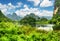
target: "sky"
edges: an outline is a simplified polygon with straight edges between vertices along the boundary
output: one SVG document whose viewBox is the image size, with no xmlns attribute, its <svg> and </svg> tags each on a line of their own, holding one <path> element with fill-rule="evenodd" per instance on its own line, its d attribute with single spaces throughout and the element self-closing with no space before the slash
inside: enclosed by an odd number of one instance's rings
<svg viewBox="0 0 60 41">
<path fill-rule="evenodd" d="M 54 0 L 0 0 L 0 9 L 3 13 L 5 15 L 15 13 L 19 16 L 23 17 L 27 15 L 27 14 L 34 13 L 35 15 L 42 16 L 53 16 L 54 4 Z"/>
</svg>

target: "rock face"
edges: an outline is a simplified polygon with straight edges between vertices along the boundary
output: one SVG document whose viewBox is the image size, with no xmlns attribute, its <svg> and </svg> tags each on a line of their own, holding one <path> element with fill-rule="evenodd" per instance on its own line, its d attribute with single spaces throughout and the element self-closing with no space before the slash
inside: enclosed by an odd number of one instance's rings
<svg viewBox="0 0 60 41">
<path fill-rule="evenodd" d="M 60 0 L 55 0 L 54 9 L 54 15 L 58 13 L 59 15 L 60 13 Z"/>
<path fill-rule="evenodd" d="M 58 7 L 56 8 L 55 8 L 54 12 L 54 16 L 58 11 L 59 7 Z"/>
</svg>

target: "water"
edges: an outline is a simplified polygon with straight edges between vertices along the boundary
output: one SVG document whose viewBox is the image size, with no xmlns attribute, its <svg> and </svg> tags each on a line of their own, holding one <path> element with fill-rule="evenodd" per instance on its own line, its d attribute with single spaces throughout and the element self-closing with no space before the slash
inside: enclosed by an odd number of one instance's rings
<svg viewBox="0 0 60 41">
<path fill-rule="evenodd" d="M 38 25 L 36 26 L 38 30 L 42 30 L 49 31 L 53 31 L 53 26 L 55 25 L 51 24 L 41 24 L 43 25 Z"/>
</svg>

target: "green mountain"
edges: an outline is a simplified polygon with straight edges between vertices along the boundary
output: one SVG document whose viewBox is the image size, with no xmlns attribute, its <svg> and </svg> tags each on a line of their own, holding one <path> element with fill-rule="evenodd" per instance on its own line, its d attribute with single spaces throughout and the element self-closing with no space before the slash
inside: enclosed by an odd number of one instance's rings
<svg viewBox="0 0 60 41">
<path fill-rule="evenodd" d="M 28 24 L 32 26 L 36 26 L 36 21 L 41 18 L 39 17 L 33 13 L 29 13 L 31 14 L 25 16 L 24 18 L 20 20 L 20 23 L 25 25 Z"/>
<path fill-rule="evenodd" d="M 0 22 L 5 21 L 5 22 L 10 21 L 12 20 L 10 19 L 4 15 L 1 11 L 0 9 Z"/>
</svg>

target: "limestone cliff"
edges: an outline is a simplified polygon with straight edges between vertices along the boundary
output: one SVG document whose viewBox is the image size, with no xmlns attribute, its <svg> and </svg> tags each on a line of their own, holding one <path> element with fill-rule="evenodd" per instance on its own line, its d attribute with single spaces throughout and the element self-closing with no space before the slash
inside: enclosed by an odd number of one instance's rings
<svg viewBox="0 0 60 41">
<path fill-rule="evenodd" d="M 58 13 L 59 15 L 60 11 L 60 0 L 55 0 L 54 11 L 54 15 Z"/>
<path fill-rule="evenodd" d="M 54 10 L 54 16 L 58 11 L 59 7 L 56 7 Z"/>
</svg>

